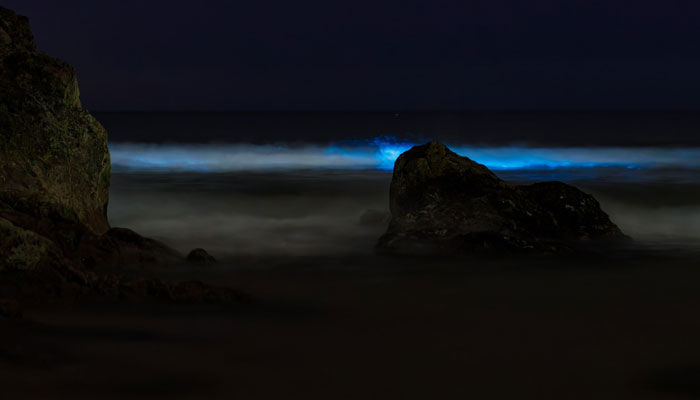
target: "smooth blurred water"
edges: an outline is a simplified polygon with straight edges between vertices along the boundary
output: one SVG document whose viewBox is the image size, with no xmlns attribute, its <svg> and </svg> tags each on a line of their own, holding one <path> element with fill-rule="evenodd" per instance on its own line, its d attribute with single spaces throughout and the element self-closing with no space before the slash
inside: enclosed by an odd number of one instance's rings
<svg viewBox="0 0 700 400">
<path fill-rule="evenodd" d="M 204 247 L 217 257 L 298 255 L 367 255 L 372 253 L 374 244 L 387 227 L 383 220 L 367 221 L 360 218 L 368 209 L 388 214 L 390 172 L 377 170 L 298 170 L 279 172 L 175 173 L 113 173 L 109 215 L 112 225 L 129 227 L 143 234 L 157 238 L 184 252 L 196 247 Z M 597 197 L 604 209 L 619 226 L 641 244 L 649 247 L 687 250 L 700 249 L 700 184 L 682 179 L 674 182 L 665 173 L 657 177 L 645 170 L 643 180 L 617 179 L 615 174 L 589 169 L 595 175 L 568 173 L 563 175 L 556 171 L 510 171 L 499 175 L 515 183 L 528 183 L 539 180 L 563 178 Z"/>
</svg>

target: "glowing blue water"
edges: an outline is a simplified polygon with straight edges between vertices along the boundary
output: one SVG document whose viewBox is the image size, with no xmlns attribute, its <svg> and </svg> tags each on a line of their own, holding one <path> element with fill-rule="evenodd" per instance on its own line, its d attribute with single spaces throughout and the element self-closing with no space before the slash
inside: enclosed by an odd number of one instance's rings
<svg viewBox="0 0 700 400">
<path fill-rule="evenodd" d="M 325 146 L 313 145 L 301 146 L 229 144 L 173 145 L 155 145 L 114 143 L 110 145 L 113 165 L 117 170 L 122 169 L 133 171 L 176 171 L 211 172 L 262 171 L 314 169 L 368 169 L 391 170 L 397 157 L 416 144 L 387 137 L 380 137 L 370 141 L 343 143 Z M 522 147 L 486 147 L 457 145 L 450 147 L 457 153 L 470 158 L 496 171 L 575 169 L 599 167 L 609 167 L 636 170 L 663 169 L 700 169 L 700 148 L 564 148 Z"/>
</svg>

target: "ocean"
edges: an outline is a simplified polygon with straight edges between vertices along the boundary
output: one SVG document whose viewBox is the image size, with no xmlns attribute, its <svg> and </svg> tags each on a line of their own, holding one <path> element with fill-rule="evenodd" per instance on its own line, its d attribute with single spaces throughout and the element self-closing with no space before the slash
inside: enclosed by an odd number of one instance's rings
<svg viewBox="0 0 700 400">
<path fill-rule="evenodd" d="M 394 159 L 413 145 L 440 139 L 458 153 L 486 165 L 506 181 L 525 184 L 545 180 L 561 180 L 594 195 L 611 217 L 637 243 L 648 248 L 694 252 L 700 241 L 700 111 L 379 111 L 287 112 L 126 112 L 94 113 L 109 131 L 113 171 L 109 217 L 113 226 L 126 226 L 156 238 L 183 252 L 202 246 L 220 258 L 260 256 L 372 255 L 375 241 L 385 229 L 388 212 L 388 191 Z"/>
</svg>

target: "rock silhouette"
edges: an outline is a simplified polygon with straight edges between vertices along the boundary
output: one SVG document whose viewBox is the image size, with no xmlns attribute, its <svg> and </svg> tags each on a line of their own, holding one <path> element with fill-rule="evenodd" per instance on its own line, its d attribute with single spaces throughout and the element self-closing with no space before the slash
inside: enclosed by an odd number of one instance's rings
<svg viewBox="0 0 700 400">
<path fill-rule="evenodd" d="M 395 252 L 459 252 L 502 251 L 558 251 L 571 250 L 577 242 L 599 239 L 621 239 L 626 237 L 601 208 L 596 199 L 574 187 L 560 182 L 545 182 L 522 186 L 511 185 L 499 178 L 486 167 L 467 158 L 458 155 L 437 141 L 411 148 L 396 160 L 390 190 L 390 206 L 392 218 L 388 231 L 379 239 L 378 248 Z"/>
<path fill-rule="evenodd" d="M 205 250 L 201 248 L 194 249 L 187 255 L 186 260 L 191 263 L 199 265 L 211 265 L 216 263 L 216 259 L 212 256 Z"/>
</svg>

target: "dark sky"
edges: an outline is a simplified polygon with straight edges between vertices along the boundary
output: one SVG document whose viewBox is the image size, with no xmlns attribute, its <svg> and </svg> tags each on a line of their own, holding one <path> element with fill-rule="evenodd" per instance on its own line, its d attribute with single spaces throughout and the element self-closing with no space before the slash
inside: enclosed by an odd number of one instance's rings
<svg viewBox="0 0 700 400">
<path fill-rule="evenodd" d="M 39 49 L 68 61 L 78 69 L 84 105 L 92 109 L 395 109 L 490 108 L 525 109 L 570 108 L 617 109 L 644 108 L 700 108 L 700 1 L 656 0 L 515 1 L 503 0 L 465 1 L 344 1 L 262 0 L 248 1 L 168 0 L 5 0 L 1 4 L 30 17 Z"/>
</svg>

